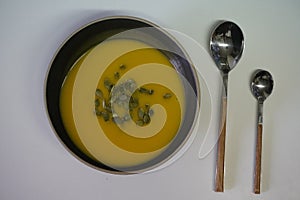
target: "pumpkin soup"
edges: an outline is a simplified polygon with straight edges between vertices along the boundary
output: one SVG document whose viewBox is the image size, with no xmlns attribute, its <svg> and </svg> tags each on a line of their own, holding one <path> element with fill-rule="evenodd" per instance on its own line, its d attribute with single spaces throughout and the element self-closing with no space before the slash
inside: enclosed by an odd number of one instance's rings
<svg viewBox="0 0 300 200">
<path fill-rule="evenodd" d="M 92 48 L 83 55 L 75 63 L 66 77 L 61 90 L 60 103 L 60 111 L 64 125 L 72 141 L 87 155 L 95 160 L 117 169 L 124 167 L 139 165 L 157 157 L 166 149 L 179 130 L 184 116 L 185 101 L 184 96 L 184 89 L 181 78 L 167 57 L 160 51 L 144 43 L 129 39 L 116 39 L 105 41 Z"/>
</svg>

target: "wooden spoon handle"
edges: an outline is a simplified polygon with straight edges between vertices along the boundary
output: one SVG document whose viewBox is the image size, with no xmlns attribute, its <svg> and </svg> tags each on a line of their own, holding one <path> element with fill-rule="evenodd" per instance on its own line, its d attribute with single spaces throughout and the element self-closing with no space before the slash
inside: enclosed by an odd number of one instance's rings
<svg viewBox="0 0 300 200">
<path fill-rule="evenodd" d="M 222 101 L 222 109 L 221 128 L 220 126 L 221 130 L 218 142 L 217 158 L 216 167 L 215 187 L 215 191 L 218 192 L 223 192 L 224 190 L 224 174 L 225 148 L 226 128 L 226 124 L 227 104 L 227 98 L 223 98 Z"/>
<path fill-rule="evenodd" d="M 262 131 L 263 129 L 262 124 L 258 124 L 257 130 L 256 147 L 255 167 L 254 178 L 254 193 L 256 194 L 260 194 L 260 190 L 261 176 L 261 166 L 262 148 Z"/>
</svg>

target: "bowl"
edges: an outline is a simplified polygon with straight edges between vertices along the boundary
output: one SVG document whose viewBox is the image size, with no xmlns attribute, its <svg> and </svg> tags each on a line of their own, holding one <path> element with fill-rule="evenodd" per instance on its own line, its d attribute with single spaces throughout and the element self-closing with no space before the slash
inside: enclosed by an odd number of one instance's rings
<svg viewBox="0 0 300 200">
<path fill-rule="evenodd" d="M 130 16 L 110 16 L 89 23 L 75 32 L 63 43 L 54 56 L 49 68 L 45 84 L 45 98 L 48 115 L 54 131 L 62 143 L 70 153 L 86 164 L 102 171 L 115 174 L 126 174 L 141 173 L 153 170 L 172 158 L 182 148 L 189 138 L 193 130 L 199 109 L 199 94 L 200 88 L 195 70 L 183 47 L 164 29 L 146 20 Z M 160 88 L 156 90 L 145 89 L 143 85 L 156 84 L 167 90 L 170 85 L 177 81 L 182 87 L 182 98 L 176 94 L 172 98 L 179 102 L 181 122 L 175 121 L 176 117 L 167 112 L 157 104 L 153 107 L 154 113 L 162 113 L 163 118 L 158 114 L 150 120 L 151 110 L 146 102 L 143 106 L 149 111 L 143 111 L 143 117 L 147 112 L 146 121 L 142 117 L 142 124 L 150 123 L 146 125 L 140 125 L 138 120 L 133 121 L 134 115 L 130 114 L 133 129 L 128 131 L 124 130 L 119 136 L 116 127 L 122 129 L 124 120 L 120 122 L 120 118 L 115 117 L 114 110 L 106 119 L 104 111 L 96 110 L 99 103 L 106 109 L 116 109 L 111 105 L 113 93 L 117 91 L 117 85 L 108 84 L 105 78 L 103 86 L 108 88 L 107 100 L 100 95 L 97 87 L 106 72 L 106 66 L 117 62 L 119 71 L 114 72 L 114 77 L 119 80 L 118 84 L 124 85 L 133 80 L 129 77 L 136 75 L 139 82 L 130 95 L 129 105 L 135 92 L 139 91 L 139 95 L 144 95 L 145 102 L 152 98 L 150 93 L 160 93 L 164 100 L 158 100 L 167 102 L 173 93 L 169 92 L 162 93 Z M 133 68 L 142 70 L 130 70 L 123 73 L 122 71 L 125 65 L 118 63 L 119 59 L 133 54 L 128 61 L 133 63 L 143 60 L 141 66 Z M 165 126 L 169 124 L 178 126 L 176 132 L 168 130 L 162 133 L 158 131 L 146 132 L 147 128 L 156 123 Z M 163 66 L 164 61 L 157 63 L 152 60 L 146 62 L 151 53 L 166 61 L 172 68 Z M 115 129 L 104 129 L 107 124 L 112 123 Z M 77 65 L 78 70 L 74 72 Z M 111 104 L 108 108 L 106 104 Z"/>
</svg>

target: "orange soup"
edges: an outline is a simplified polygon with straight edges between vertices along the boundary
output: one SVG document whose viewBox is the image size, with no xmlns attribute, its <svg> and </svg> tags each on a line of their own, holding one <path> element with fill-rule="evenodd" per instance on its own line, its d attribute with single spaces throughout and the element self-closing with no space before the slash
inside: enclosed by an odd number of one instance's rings
<svg viewBox="0 0 300 200">
<path fill-rule="evenodd" d="M 87 51 L 73 66 L 67 75 L 61 90 L 60 105 L 60 110 L 64 125 L 71 139 L 85 154 L 94 159 L 115 168 L 139 165 L 154 158 L 162 153 L 176 135 L 180 128 L 184 115 L 185 102 L 183 85 L 180 77 L 167 57 L 160 51 L 142 42 L 126 39 L 116 39 L 103 42 Z"/>
</svg>

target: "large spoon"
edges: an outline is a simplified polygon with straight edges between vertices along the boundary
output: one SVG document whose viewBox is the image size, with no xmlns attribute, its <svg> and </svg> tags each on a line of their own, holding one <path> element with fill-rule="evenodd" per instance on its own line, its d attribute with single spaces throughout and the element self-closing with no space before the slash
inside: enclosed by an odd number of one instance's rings
<svg viewBox="0 0 300 200">
<path fill-rule="evenodd" d="M 222 93 L 222 114 L 220 130 L 221 130 L 220 135 L 218 141 L 218 146 L 216 168 L 215 192 L 224 192 L 224 171 L 225 149 L 226 127 L 227 103 L 227 95 L 228 75 L 231 70 L 235 67 L 241 57 L 244 47 L 244 39 L 243 34 L 240 28 L 234 23 L 229 21 L 226 21 L 221 23 L 216 27 L 211 36 L 210 43 L 210 48 L 213 60 L 214 60 L 221 73 L 223 80 L 224 89 Z"/>
<path fill-rule="evenodd" d="M 254 176 L 254 193 L 258 194 L 260 193 L 261 171 L 261 163 L 262 145 L 262 141 L 263 119 L 263 104 L 266 99 L 271 93 L 273 89 L 274 82 L 273 81 L 272 75 L 267 71 L 263 70 L 258 70 L 254 72 L 254 73 L 251 80 L 251 85 L 250 85 L 252 93 L 257 100 L 258 104 L 257 117 L 257 128 L 256 149 L 255 169 Z"/>
</svg>

